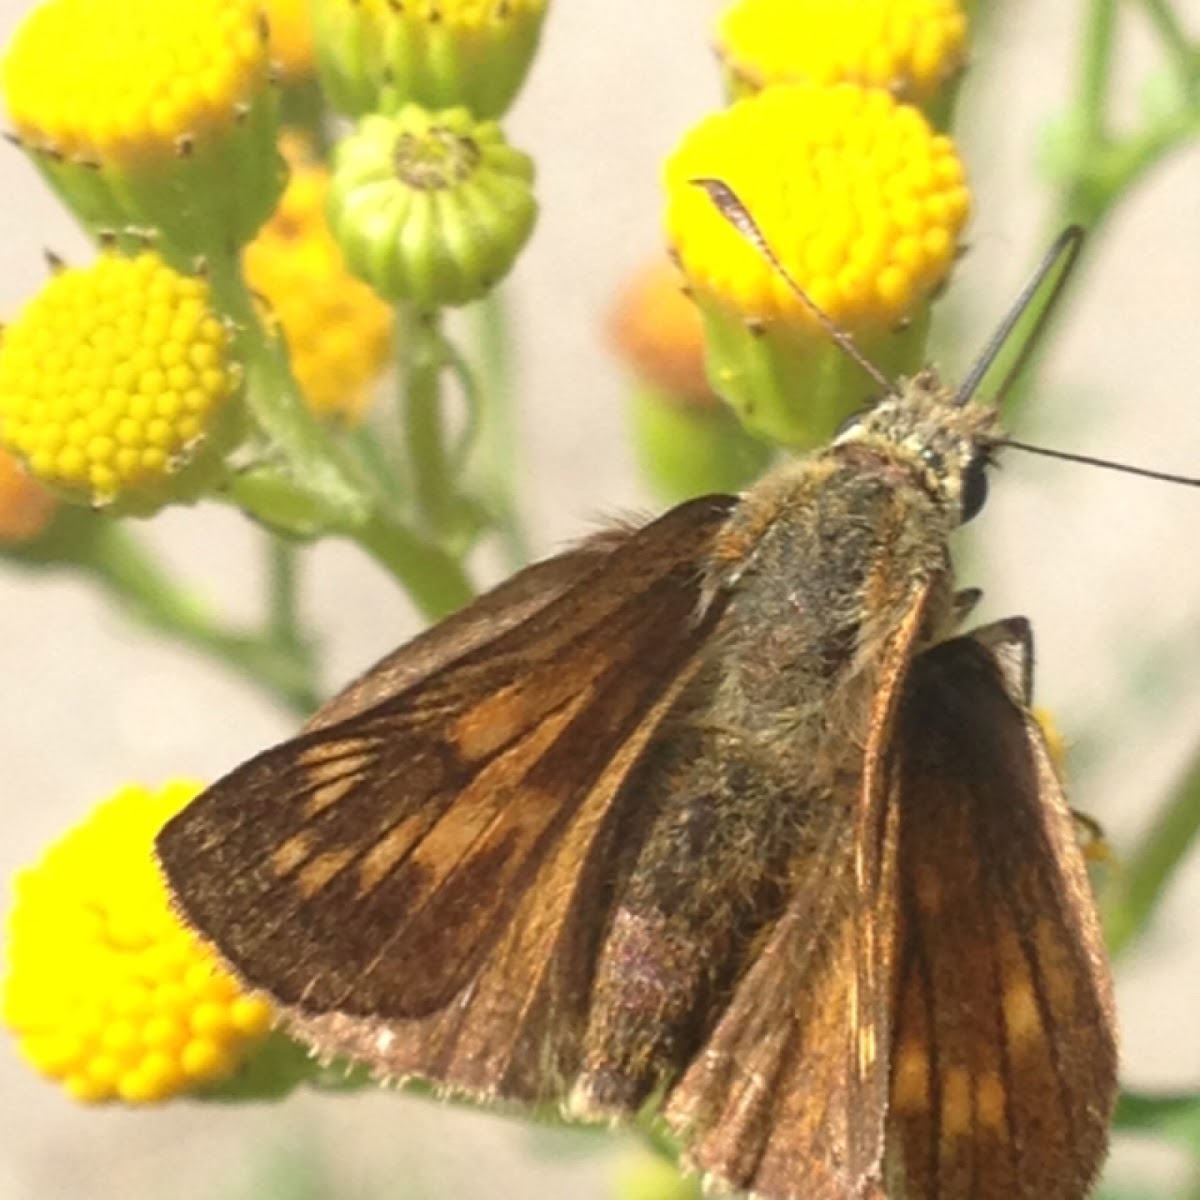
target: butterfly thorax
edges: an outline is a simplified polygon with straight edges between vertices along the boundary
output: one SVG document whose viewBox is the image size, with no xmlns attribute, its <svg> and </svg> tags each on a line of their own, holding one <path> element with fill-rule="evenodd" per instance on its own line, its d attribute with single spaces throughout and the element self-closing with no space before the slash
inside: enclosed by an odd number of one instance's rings
<svg viewBox="0 0 1200 1200">
<path fill-rule="evenodd" d="M 808 778 L 825 729 L 858 728 L 865 717 L 851 710 L 856 703 L 868 708 L 874 684 L 866 676 L 879 645 L 902 621 L 916 590 L 931 586 L 929 643 L 946 635 L 952 622 L 954 586 L 947 546 L 962 517 L 965 479 L 986 465 L 988 447 L 998 431 L 994 412 L 979 406 L 960 408 L 931 372 L 924 372 L 861 417 L 828 449 L 778 468 L 746 494 L 722 535 L 705 590 L 728 604 L 695 691 L 709 722 L 719 712 L 731 736 L 771 743 L 769 758 L 787 770 L 802 765 Z"/>
<path fill-rule="evenodd" d="M 989 461 L 990 450 L 1001 434 L 996 409 L 978 404 L 961 404 L 930 367 L 910 379 L 899 381 L 895 390 L 847 426 L 837 438 L 829 453 L 856 453 L 858 448 L 873 450 L 881 462 L 890 464 L 924 489 L 956 524 L 961 522 L 964 505 L 964 482 L 972 472 L 982 471 Z"/>
</svg>

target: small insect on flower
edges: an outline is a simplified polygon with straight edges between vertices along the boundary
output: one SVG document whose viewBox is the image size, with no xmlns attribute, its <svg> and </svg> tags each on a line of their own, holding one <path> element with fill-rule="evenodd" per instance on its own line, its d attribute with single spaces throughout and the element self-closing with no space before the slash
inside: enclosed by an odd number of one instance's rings
<svg viewBox="0 0 1200 1200">
<path fill-rule="evenodd" d="M 300 735 L 239 767 L 166 825 L 157 848 L 181 912 L 246 981 L 272 995 L 291 1030 L 325 1055 L 345 1055 L 393 1079 L 419 1075 L 476 1098 L 559 1104 L 583 1118 L 632 1117 L 655 1103 L 692 1165 L 719 1186 L 772 1200 L 853 1200 L 902 1194 L 910 1200 L 1080 1200 L 1100 1169 L 1117 1081 L 1111 981 L 1076 828 L 1031 705 L 1031 630 L 1022 617 L 957 632 L 979 593 L 956 589 L 947 539 L 984 504 L 986 466 L 1003 439 L 994 408 L 969 401 L 981 369 L 955 394 L 928 370 L 891 388 L 825 447 L 770 473 L 744 495 L 696 498 L 639 528 L 618 528 L 529 568 L 391 655 L 324 707 Z M 1077 230 L 1056 245 L 1018 309 L 1075 257 Z M 760 232 L 726 187 L 706 185 L 723 212 L 770 256 Z"/>
</svg>

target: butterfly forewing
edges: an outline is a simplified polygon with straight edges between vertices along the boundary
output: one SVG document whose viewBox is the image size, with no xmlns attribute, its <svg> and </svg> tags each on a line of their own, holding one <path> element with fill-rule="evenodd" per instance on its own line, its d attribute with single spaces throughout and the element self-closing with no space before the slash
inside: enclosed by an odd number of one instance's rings
<svg viewBox="0 0 1200 1200">
<path fill-rule="evenodd" d="M 887 770 L 892 799 L 900 814 L 897 874 L 900 912 L 889 1125 L 898 1191 L 910 1200 L 997 1199 L 1077 1200 L 1085 1194 L 1102 1161 L 1115 1090 L 1116 1058 L 1111 990 L 1090 890 L 1073 823 L 1041 736 L 1020 695 L 1011 694 L 1013 679 L 1028 672 L 999 663 L 994 649 L 1019 660 L 1028 644 L 1024 622 L 1007 622 L 973 637 L 955 638 L 918 657 L 910 675 Z"/>
<path fill-rule="evenodd" d="M 365 681 L 356 685 L 346 716 L 259 756 L 221 781 L 165 827 L 158 853 L 186 919 L 215 944 L 244 978 L 307 1012 L 345 1011 L 387 1017 L 416 1017 L 444 1004 L 474 977 L 553 847 L 563 840 L 606 766 L 632 737 L 706 636 L 717 611 L 702 612 L 697 567 L 733 501 L 717 497 L 693 502 L 618 540 L 588 565 L 573 551 L 561 591 L 543 604 L 506 584 L 521 615 L 497 620 L 498 635 L 489 639 L 468 614 L 442 645 L 427 637 L 422 650 L 430 669 L 422 677 L 388 664 L 400 692 L 363 707 Z"/>
</svg>

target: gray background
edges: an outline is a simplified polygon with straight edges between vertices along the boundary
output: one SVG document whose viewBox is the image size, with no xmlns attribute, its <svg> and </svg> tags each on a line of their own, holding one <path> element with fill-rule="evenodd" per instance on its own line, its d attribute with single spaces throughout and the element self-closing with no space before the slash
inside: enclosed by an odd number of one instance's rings
<svg viewBox="0 0 1200 1200">
<path fill-rule="evenodd" d="M 625 442 L 621 377 L 603 350 L 602 319 L 615 286 L 657 244 L 657 165 L 683 127 L 720 98 L 706 31 L 717 5 L 710 0 L 560 0 L 551 15 L 540 62 L 508 124 L 511 138 L 538 158 L 542 221 L 509 289 L 519 329 L 526 508 L 542 552 L 591 527 L 601 515 L 650 505 L 634 477 Z M 1040 699 L 1054 708 L 1068 736 L 1102 725 L 1094 766 L 1075 784 L 1075 802 L 1103 819 L 1119 849 L 1136 834 L 1200 733 L 1198 541 L 1200 494 L 1011 454 L 993 483 L 993 499 L 978 526 L 988 558 L 968 581 L 987 586 L 985 617 L 1024 612 L 1038 631 Z M 180 1104 L 148 1112 L 80 1109 L 28 1073 L 0 1038 L 0 1198 L 256 1197 L 248 1163 L 266 1152 L 328 1159 L 337 1196 L 402 1195 L 408 1182 L 445 1196 L 606 1195 L 609 1157 L 576 1155 L 577 1137 L 550 1137 L 549 1159 L 526 1127 L 385 1094 L 333 1099 L 299 1095 L 280 1107 L 234 1108 Z M 122 781 L 213 776 L 290 729 L 286 717 L 211 666 L 135 630 L 84 585 L 0 572 L 0 758 L 6 779 L 0 869 L 6 876 Z M 1193 151 L 1170 162 L 1123 209 L 1095 256 L 1037 406 L 1020 431 L 1056 446 L 1200 472 L 1200 155 Z M 1008 303 L 1043 242 L 1047 195 L 1032 166 L 1040 127 L 1068 94 L 1081 3 L 999 5 L 994 41 L 964 84 L 961 122 L 976 199 L 969 254 L 952 284 L 960 335 L 941 357 L 949 375 L 962 370 Z M 1120 974 L 1126 1077 L 1143 1086 L 1200 1082 L 1199 873 L 1191 863 L 1145 947 Z M 331 683 L 351 675 L 416 628 L 404 599 L 351 547 L 324 546 L 314 556 L 306 608 L 327 637 Z M 3 231 L 0 313 L 7 314 L 44 279 L 43 246 L 83 262 L 84 242 L 17 152 L 0 145 L 0 221 Z M 234 612 L 253 612 L 258 581 L 254 542 L 236 516 L 204 508 L 167 514 L 144 529 L 163 554 L 205 594 Z M 1122 42 L 1135 81 L 1148 60 L 1148 43 L 1131 19 Z M 1133 1151 L 1124 1167 L 1172 1176 L 1171 1156 Z M 5 37 L 27 5 L 3 0 L 0 21 Z M 1146 681 L 1137 707 L 1127 701 L 1138 672 Z M 1147 654 L 1164 668 L 1146 673 Z"/>
</svg>

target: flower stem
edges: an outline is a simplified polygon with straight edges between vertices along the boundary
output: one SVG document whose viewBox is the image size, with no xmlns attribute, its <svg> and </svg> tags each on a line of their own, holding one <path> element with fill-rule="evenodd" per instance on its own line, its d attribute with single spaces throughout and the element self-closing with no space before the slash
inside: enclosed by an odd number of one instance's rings
<svg viewBox="0 0 1200 1200">
<path fill-rule="evenodd" d="M 1159 36 L 1168 55 L 1180 86 L 1191 102 L 1195 104 L 1200 86 L 1200 46 L 1193 45 L 1171 5 L 1164 0 L 1141 0 L 1142 5 Z"/>
<path fill-rule="evenodd" d="M 86 573 L 120 604 L 121 611 L 145 626 L 200 651 L 256 685 L 289 710 L 306 717 L 319 702 L 311 653 L 302 640 L 282 636 L 269 625 L 260 631 L 238 629 L 216 619 L 191 591 L 180 587 L 144 544 L 130 534 L 124 524 L 81 509 L 63 508 L 50 529 L 36 543 L 6 551 L 5 559 L 39 569 L 75 569 Z"/>
<path fill-rule="evenodd" d="M 397 343 L 402 349 L 398 381 L 401 421 L 405 442 L 407 476 L 410 483 L 412 509 L 417 528 L 423 533 L 442 539 L 453 535 L 456 504 L 448 461 L 442 401 L 441 376 L 447 364 L 442 339 L 439 312 L 402 305 L 397 308 Z"/>
<path fill-rule="evenodd" d="M 289 509 L 299 514 L 305 533 L 331 532 L 353 540 L 397 578 L 427 617 L 439 617 L 470 599 L 474 592 L 459 562 L 439 546 L 404 527 L 394 514 L 395 496 L 382 492 L 379 477 L 368 470 L 308 409 L 292 375 L 283 343 L 263 328 L 252 297 L 234 261 L 210 264 L 210 279 L 220 307 L 235 324 L 239 353 L 247 372 L 246 401 L 259 428 L 284 460 L 282 474 L 265 470 L 232 479 L 227 495 L 270 524 L 288 524 L 281 516 Z M 418 436 L 433 443 L 422 461 L 429 489 L 444 486 L 444 473 L 436 470 L 440 426 L 424 426 Z M 413 346 L 425 369 L 434 354 L 435 341 L 423 347 Z M 425 495 L 426 503 L 440 512 L 443 504 L 440 495 Z M 423 410 L 438 407 L 422 395 Z"/>
<path fill-rule="evenodd" d="M 1101 894 L 1107 941 L 1114 958 L 1133 944 L 1153 917 L 1175 872 L 1191 850 L 1195 838 L 1200 832 L 1200 753 L 1196 754 L 1170 797 L 1139 844 Z"/>
<path fill-rule="evenodd" d="M 356 527 L 352 537 L 370 554 L 404 583 L 412 601 L 428 620 L 437 620 L 463 606 L 474 597 L 475 592 L 465 572 L 457 560 L 382 514 L 377 514 Z"/>
<path fill-rule="evenodd" d="M 494 519 L 502 551 L 510 568 L 517 569 L 527 564 L 531 556 L 529 544 L 520 516 L 515 484 L 518 456 L 514 427 L 511 340 L 503 297 L 493 290 L 473 308 L 478 361 L 476 396 L 478 433 L 471 457 L 485 505 Z"/>
</svg>

